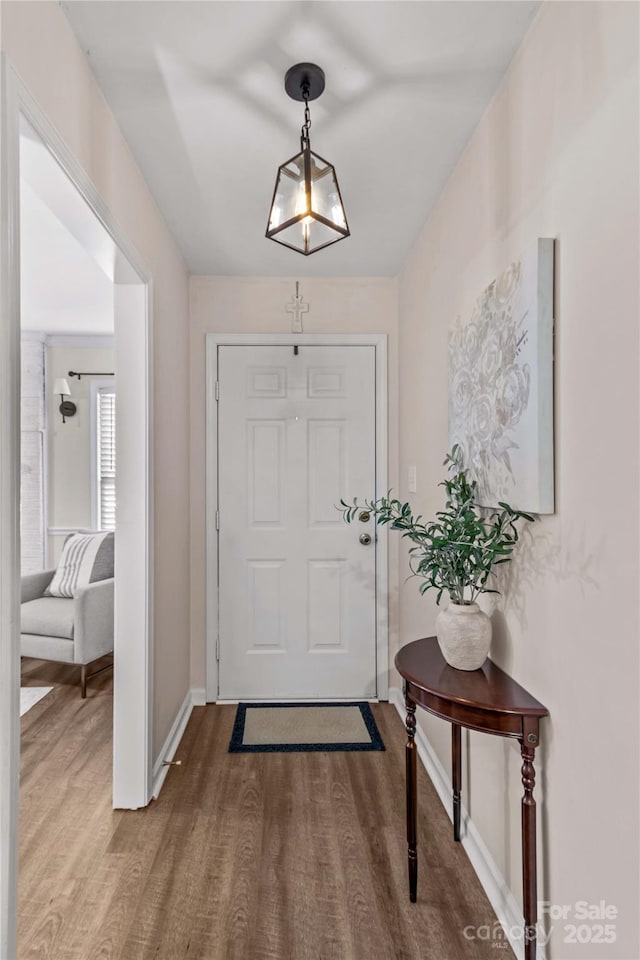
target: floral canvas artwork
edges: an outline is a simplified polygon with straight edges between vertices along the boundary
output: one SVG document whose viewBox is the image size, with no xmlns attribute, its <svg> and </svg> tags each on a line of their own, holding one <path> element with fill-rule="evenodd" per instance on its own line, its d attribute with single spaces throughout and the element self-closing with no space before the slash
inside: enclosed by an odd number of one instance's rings
<svg viewBox="0 0 640 960">
<path fill-rule="evenodd" d="M 539 239 L 531 252 L 510 264 L 479 296 L 468 318 L 459 318 L 451 330 L 449 344 L 449 447 L 459 444 L 464 465 L 477 482 L 479 502 L 485 506 L 496 506 L 501 500 L 510 503 L 514 508 L 537 513 L 552 513 L 554 509 L 553 458 L 553 239 Z"/>
</svg>

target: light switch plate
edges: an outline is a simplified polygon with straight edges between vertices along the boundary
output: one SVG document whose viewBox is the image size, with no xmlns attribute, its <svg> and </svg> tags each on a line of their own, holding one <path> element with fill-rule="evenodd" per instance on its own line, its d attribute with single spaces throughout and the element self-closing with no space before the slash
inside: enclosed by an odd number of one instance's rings
<svg viewBox="0 0 640 960">
<path fill-rule="evenodd" d="M 408 489 L 409 493 L 415 493 L 417 490 L 417 470 L 416 466 L 409 466 L 408 471 Z"/>
</svg>

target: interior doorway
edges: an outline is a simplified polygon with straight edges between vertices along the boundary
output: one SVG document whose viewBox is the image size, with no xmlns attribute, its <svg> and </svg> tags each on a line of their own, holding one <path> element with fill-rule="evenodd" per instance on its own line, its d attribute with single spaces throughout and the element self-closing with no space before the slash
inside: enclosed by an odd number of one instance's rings
<svg viewBox="0 0 640 960">
<path fill-rule="evenodd" d="M 39 117 L 27 117 L 26 109 L 20 111 L 20 127 L 30 135 L 21 137 L 20 171 L 26 163 L 24 144 L 35 136 L 51 161 L 40 185 L 46 204 L 110 284 L 112 302 L 115 386 L 117 390 L 115 455 L 118 464 L 115 557 L 113 807 L 140 807 L 149 802 L 151 792 L 149 703 L 150 677 L 149 625 L 150 621 L 150 530 L 149 381 L 150 351 L 148 317 L 148 285 L 132 261 L 130 251 L 123 252 L 121 237 L 116 240 L 90 198 L 82 190 L 82 185 L 57 151 L 55 142 L 47 140 L 48 130 L 38 129 Z M 131 677 L 138 677 L 142 697 L 131 690 Z"/>
<path fill-rule="evenodd" d="M 153 564 L 152 560 L 151 389 L 151 303 L 150 274 L 78 163 L 4 58 L 1 64 L 2 131 L 0 269 L 2 283 L 0 353 L 1 416 L 0 427 L 0 757 L 3 773 L 0 800 L 0 954 L 10 956 L 15 952 L 19 751 L 20 603 L 20 325 L 21 303 L 20 218 L 21 126 L 28 125 L 53 160 L 59 186 L 51 185 L 51 205 L 76 197 L 65 227 L 89 253 L 112 283 L 118 401 L 116 454 L 118 459 L 117 504 L 118 534 L 115 547 L 116 593 L 114 636 L 115 664 L 114 676 L 113 807 L 134 808 L 146 805 L 152 796 L 151 743 L 152 664 L 151 660 Z"/>
</svg>

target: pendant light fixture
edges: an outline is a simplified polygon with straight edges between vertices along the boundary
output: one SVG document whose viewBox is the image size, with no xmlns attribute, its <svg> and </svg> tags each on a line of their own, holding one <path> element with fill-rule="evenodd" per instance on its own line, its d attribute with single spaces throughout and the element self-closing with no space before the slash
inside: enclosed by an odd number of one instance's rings
<svg viewBox="0 0 640 960">
<path fill-rule="evenodd" d="M 304 121 L 301 131 L 300 152 L 279 167 L 265 236 L 305 255 L 313 253 L 350 235 L 342 200 L 334 167 L 311 150 L 309 133 L 311 124 L 309 102 L 319 97 L 325 89 L 325 75 L 321 68 L 311 63 L 300 63 L 290 67 L 285 76 L 285 90 L 292 99 L 304 102 Z"/>
</svg>

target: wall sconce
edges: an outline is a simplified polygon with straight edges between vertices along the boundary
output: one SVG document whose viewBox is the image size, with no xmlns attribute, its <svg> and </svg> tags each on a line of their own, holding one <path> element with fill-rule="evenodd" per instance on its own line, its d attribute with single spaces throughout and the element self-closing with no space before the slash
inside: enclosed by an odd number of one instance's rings
<svg viewBox="0 0 640 960">
<path fill-rule="evenodd" d="M 309 102 L 321 96 L 325 86 L 325 75 L 321 68 L 311 63 L 299 63 L 289 69 L 285 77 L 285 90 L 293 100 L 304 102 L 304 121 L 301 132 L 300 152 L 279 167 L 265 236 L 306 256 L 350 235 L 343 204 L 334 167 L 310 149 L 310 119 Z"/>
<path fill-rule="evenodd" d="M 64 397 L 72 396 L 66 378 L 58 378 L 54 380 L 53 393 L 60 395 L 61 402 L 59 408 L 62 418 L 62 422 L 66 424 L 66 418 L 74 416 L 77 411 L 77 405 Z"/>
</svg>

